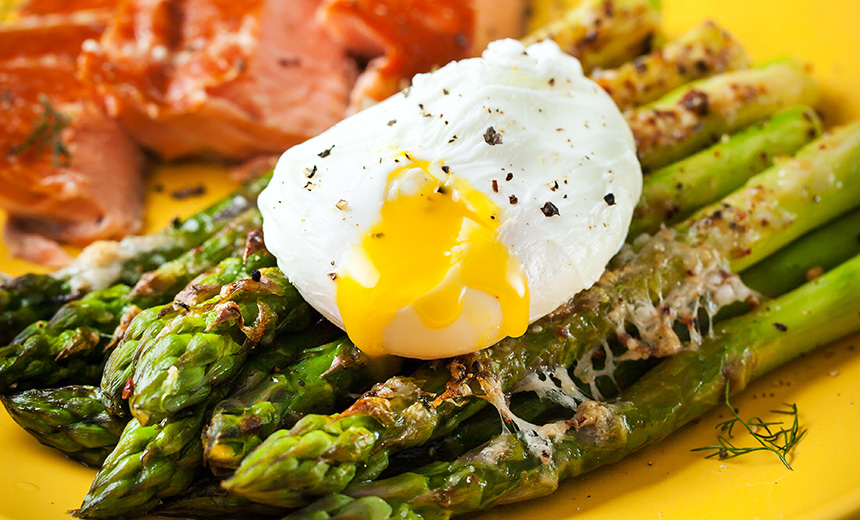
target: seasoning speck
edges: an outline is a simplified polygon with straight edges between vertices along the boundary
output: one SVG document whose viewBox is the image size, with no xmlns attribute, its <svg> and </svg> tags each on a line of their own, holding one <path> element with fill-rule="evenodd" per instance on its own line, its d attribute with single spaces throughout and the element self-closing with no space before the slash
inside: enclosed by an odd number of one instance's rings
<svg viewBox="0 0 860 520">
<path fill-rule="evenodd" d="M 313 168 L 305 168 L 304 173 L 306 177 L 306 178 L 310 179 L 314 177 L 318 170 L 316 165 L 314 165 Z"/>
<path fill-rule="evenodd" d="M 518 203 L 518 198 L 514 195 L 510 195 L 509 200 L 510 204 L 514 205 Z"/>
<path fill-rule="evenodd" d="M 487 144 L 492 146 L 502 144 L 502 138 L 501 134 L 497 133 L 491 125 L 486 131 L 483 136 L 484 139 Z"/>
<path fill-rule="evenodd" d="M 450 167 L 446 165 L 441 167 L 442 171 L 447 174 L 448 173 L 450 172 Z"/>
<path fill-rule="evenodd" d="M 317 155 L 321 158 L 325 158 L 332 154 L 331 153 L 335 145 L 332 145 L 332 146 Z"/>
<path fill-rule="evenodd" d="M 778 322 L 774 322 L 773 324 L 776 329 L 782 332 L 786 332 L 788 329 L 786 325 L 782 323 Z"/>
<path fill-rule="evenodd" d="M 491 186 L 494 193 L 498 193 L 499 191 L 498 181 L 494 179 L 491 182 Z"/>
<path fill-rule="evenodd" d="M 181 200 L 193 197 L 204 195 L 206 192 L 206 188 L 202 184 L 200 185 L 187 187 L 176 190 L 171 193 L 171 197 L 177 200 Z"/>
<path fill-rule="evenodd" d="M 262 275 L 260 271 L 256 269 L 251 273 L 251 279 L 255 282 L 260 282 L 262 277 Z"/>
<path fill-rule="evenodd" d="M 513 178 L 514 177 L 512 173 L 508 173 L 506 176 L 505 180 L 507 181 L 511 181 Z"/>
<path fill-rule="evenodd" d="M 554 216 L 559 215 L 559 211 L 557 207 L 553 203 L 548 201 L 544 205 L 541 210 L 546 217 L 550 217 Z"/>
<path fill-rule="evenodd" d="M 331 273 L 328 273 L 328 277 L 332 280 L 336 280 L 338 276 L 337 277 L 337 273 L 333 272 L 329 272 Z"/>
<path fill-rule="evenodd" d="M 388 121 L 387 125 L 390 126 L 392 126 L 397 123 L 397 120 L 395 119 L 391 119 L 393 120 Z"/>
<path fill-rule="evenodd" d="M 610 193 L 605 196 L 604 195 L 604 200 L 608 206 L 612 206 L 616 203 L 614 194 Z"/>
</svg>

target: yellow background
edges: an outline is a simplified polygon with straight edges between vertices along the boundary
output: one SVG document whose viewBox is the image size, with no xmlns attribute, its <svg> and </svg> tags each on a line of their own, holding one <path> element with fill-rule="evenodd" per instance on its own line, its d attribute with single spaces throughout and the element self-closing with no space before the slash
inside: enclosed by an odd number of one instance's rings
<svg viewBox="0 0 860 520">
<path fill-rule="evenodd" d="M 537 516 L 549 519 L 781 519 L 802 520 L 846 518 L 860 511 L 860 336 L 821 349 L 756 382 L 733 401 L 743 416 L 764 415 L 784 402 L 797 403 L 802 425 L 810 430 L 790 459 L 796 471 L 788 472 L 773 455 L 761 453 L 727 461 L 707 460 L 689 449 L 715 443 L 714 427 L 726 413 L 719 408 L 660 443 L 623 461 L 562 485 L 555 495 L 536 501 L 507 506 L 478 516 L 483 520 L 510 520 Z M 670 34 L 677 34 L 709 15 L 737 34 L 757 61 L 789 53 L 810 63 L 823 91 L 822 113 L 830 126 L 860 117 L 860 0 L 803 1 L 755 0 L 664 0 L 665 21 Z M 0 413 L 0 520 L 57 520 L 67 518 L 66 512 L 78 506 L 94 473 L 42 446 L 12 423 L 5 413 Z M 209 168 L 184 165 L 160 169 L 149 184 L 162 183 L 166 188 L 161 195 L 149 190 L 146 229 L 160 229 L 176 215 L 186 215 L 233 188 L 222 173 Z M 173 189 L 202 184 L 209 188 L 205 197 L 177 202 L 166 196 Z M 1 270 L 15 275 L 33 268 L 23 262 L 0 260 Z M 0 259 L 7 254 L 0 243 Z"/>
</svg>

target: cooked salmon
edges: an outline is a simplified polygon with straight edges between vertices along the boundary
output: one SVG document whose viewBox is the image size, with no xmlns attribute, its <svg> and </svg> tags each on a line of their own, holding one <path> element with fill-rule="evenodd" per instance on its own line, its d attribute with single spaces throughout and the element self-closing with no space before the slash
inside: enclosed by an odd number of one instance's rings
<svg viewBox="0 0 860 520">
<path fill-rule="evenodd" d="M 76 79 L 76 59 L 83 40 L 99 33 L 108 19 L 103 11 L 91 10 L 70 15 L 48 14 L 42 28 L 29 16 L 22 17 L 16 25 L 4 27 L 0 32 L 0 109 L 4 115 L 4 124 L 0 130 L 0 206 L 8 212 L 5 241 L 14 254 L 39 263 L 58 266 L 70 260 L 59 243 L 84 245 L 98 239 L 117 238 L 139 229 L 142 215 L 141 195 L 144 154 L 115 120 L 106 115 L 94 90 Z M 40 34 L 40 40 L 56 39 L 54 46 L 30 37 L 47 27 L 53 30 Z"/>
<path fill-rule="evenodd" d="M 431 70 L 450 61 L 467 57 L 472 51 L 476 15 L 473 0 L 326 0 L 320 9 L 322 23 L 340 43 L 352 53 L 370 61 L 358 80 L 351 96 L 352 111 L 358 110 L 370 103 L 382 100 L 405 87 L 414 74 Z"/>
<path fill-rule="evenodd" d="M 277 153 L 322 131 L 343 118 L 356 72 L 354 63 L 345 52 L 316 22 L 314 14 L 321 0 L 122 0 L 119 13 L 99 42 L 86 43 L 80 72 L 83 79 L 104 95 L 111 114 L 117 116 L 136 139 L 165 159 L 190 156 L 241 159 L 264 153 Z"/>
</svg>

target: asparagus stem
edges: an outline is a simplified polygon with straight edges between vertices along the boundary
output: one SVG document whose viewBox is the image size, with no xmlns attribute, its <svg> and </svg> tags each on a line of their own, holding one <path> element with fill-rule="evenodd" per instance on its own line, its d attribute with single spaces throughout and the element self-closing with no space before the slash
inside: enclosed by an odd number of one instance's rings
<svg viewBox="0 0 860 520">
<path fill-rule="evenodd" d="M 103 353 L 99 346 L 103 346 L 115 328 L 116 315 L 121 313 L 125 305 L 124 300 L 130 290 L 127 286 L 118 285 L 107 289 L 91 293 L 81 299 L 64 305 L 49 322 L 38 321 L 20 333 L 14 343 L 0 348 L 0 391 L 38 387 L 47 387 L 69 381 L 90 385 L 98 380 Z"/>
<path fill-rule="evenodd" d="M 389 453 L 421 444 L 446 433 L 487 404 L 487 399 L 498 403 L 503 393 L 513 391 L 526 375 L 542 368 L 569 367 L 593 347 L 615 334 L 630 350 L 630 355 L 644 356 L 676 353 L 681 346 L 671 328 L 679 320 L 694 324 L 700 302 L 714 314 L 727 290 L 732 300 L 746 297 L 735 284 L 704 289 L 714 276 L 721 280 L 728 270 L 741 271 L 807 231 L 835 217 L 860 202 L 860 122 L 815 141 L 799 152 L 798 157 L 775 165 L 720 202 L 706 208 L 672 230 L 663 231 L 625 255 L 592 287 L 535 324 L 521 338 L 509 338 L 492 347 L 444 364 L 440 362 L 427 364 L 410 378 L 397 377 L 376 386 L 345 412 L 331 417 L 310 415 L 300 420 L 288 435 L 272 436 L 247 457 L 234 476 L 224 483 L 226 488 L 267 503 L 290 506 L 310 496 L 339 491 L 357 475 L 372 479 L 385 465 Z M 675 293 L 681 296 L 682 305 L 660 302 L 662 294 L 671 303 Z M 626 331 L 634 325 L 643 337 L 636 341 Z"/>
<path fill-rule="evenodd" d="M 770 297 L 774 297 L 789 291 L 835 267 L 852 257 L 860 253 L 860 209 L 851 212 L 821 228 L 808 233 L 746 271 L 743 276 L 744 282 L 750 287 Z"/>
<path fill-rule="evenodd" d="M 728 194 L 739 187 L 753 175 L 771 166 L 776 158 L 785 155 L 792 155 L 801 147 L 821 134 L 822 126 L 820 119 L 812 109 L 800 106 L 781 111 L 764 121 L 756 124 L 706 149 L 652 173 L 643 183 L 643 193 L 635 210 L 628 237 L 634 238 L 643 233 L 654 233 L 663 224 L 673 224 L 688 216 L 696 210 Z"/>
<path fill-rule="evenodd" d="M 200 404 L 177 416 L 149 426 L 143 426 L 135 419 L 131 419 L 121 434 L 118 444 L 110 454 L 97 474 L 80 508 L 74 515 L 83 518 L 105 518 L 144 513 L 157 505 L 161 498 L 175 495 L 187 489 L 201 466 L 202 456 L 202 447 L 199 436 L 207 410 L 206 404 Z"/>
<path fill-rule="evenodd" d="M 741 45 L 734 37 L 711 20 L 707 20 L 661 48 L 628 62 L 616 69 L 595 71 L 591 76 L 613 99 L 622 111 L 651 102 L 679 87 L 689 82 L 732 70 L 749 67 L 749 58 Z"/>
<path fill-rule="evenodd" d="M 242 520 L 250 518 L 279 518 L 288 513 L 288 509 L 255 503 L 243 498 L 227 492 L 220 487 L 220 481 L 212 479 L 196 483 L 184 493 L 167 499 L 155 510 L 150 513 L 155 516 L 200 519 L 215 519 L 219 520 L 230 519 Z"/>
<path fill-rule="evenodd" d="M 242 212 L 256 205 L 256 199 L 271 177 L 270 173 L 251 181 L 231 195 L 181 222 L 153 235 L 128 237 L 118 242 L 102 241 L 87 247 L 70 266 L 50 275 L 27 274 L 0 284 L 0 344 L 7 344 L 25 327 L 35 321 L 48 318 L 64 304 L 79 297 L 89 291 L 103 289 L 115 284 L 134 285 L 142 274 L 177 257 L 206 240 Z"/>
<path fill-rule="evenodd" d="M 228 258 L 212 269 L 202 274 L 189 284 L 187 288 L 177 295 L 175 304 L 151 308 L 140 312 L 133 308 L 127 313 L 124 319 L 127 323 L 120 326 L 116 333 L 118 343 L 109 356 L 102 374 L 101 387 L 109 409 L 112 413 L 124 416 L 128 414 L 124 400 L 133 387 L 129 385 L 142 347 L 152 341 L 159 341 L 171 329 L 166 329 L 175 315 L 175 307 L 194 307 L 218 295 L 223 287 L 240 280 L 248 278 L 254 270 L 273 265 L 274 259 L 265 249 L 251 254 L 245 262 L 240 258 Z"/>
<path fill-rule="evenodd" d="M 11 417 L 21 426 L 43 444 L 60 450 L 69 457 L 92 467 L 99 467 L 117 442 L 126 422 L 109 413 L 101 400 L 99 387 L 81 386 L 68 386 L 49 390 L 32 390 L 0 397 Z"/>
<path fill-rule="evenodd" d="M 598 67 L 605 68 L 618 66 L 647 51 L 653 39 L 659 30 L 660 11 L 645 0 L 586 0 L 579 5 L 566 11 L 564 16 L 522 39 L 525 45 L 548 39 L 554 40 L 564 51 L 578 58 L 586 73 Z"/>
<path fill-rule="evenodd" d="M 129 292 L 128 286 L 119 285 L 91 292 L 82 299 L 68 303 L 59 309 L 50 322 L 36 321 L 16 337 L 12 345 L 0 348 L 0 390 L 46 387 L 58 384 L 89 384 L 97 382 L 104 360 L 103 352 L 128 305 L 146 308 L 166 303 L 193 277 L 227 257 L 241 254 L 247 234 L 262 223 L 259 212 L 254 208 L 244 212 L 202 244 L 143 276 L 135 288 Z"/>
<path fill-rule="evenodd" d="M 813 104 L 817 96 L 816 87 L 802 65 L 792 59 L 784 59 L 754 68 L 726 73 L 698 81 L 680 88 L 655 102 L 627 113 L 626 117 L 636 140 L 638 154 L 644 171 L 651 171 L 688 156 L 716 141 L 723 135 L 746 127 L 782 109 L 799 104 Z"/>
<path fill-rule="evenodd" d="M 331 413 L 337 404 L 344 405 L 345 396 L 366 390 L 380 378 L 391 377 L 395 363 L 388 363 L 381 358 L 370 359 L 345 338 L 301 352 L 299 361 L 270 376 L 253 387 L 218 404 L 203 437 L 205 462 L 216 473 L 227 473 L 235 469 L 247 454 L 278 429 L 291 427 L 300 418 L 308 413 Z M 380 365 L 386 365 L 388 369 L 379 370 Z"/>
<path fill-rule="evenodd" d="M 132 414 L 144 425 L 155 423 L 173 415 L 185 408 L 206 400 L 213 388 L 227 384 L 238 374 L 250 348 L 271 343 L 278 330 L 300 330 L 310 325 L 311 312 L 309 307 L 278 268 L 259 269 L 255 276 L 234 282 L 224 287 L 219 296 L 197 307 L 187 310 L 174 308 L 164 318 L 168 323 L 150 340 L 141 341 L 138 347 L 139 353 L 134 369 L 133 386 L 129 401 Z"/>
<path fill-rule="evenodd" d="M 612 403 L 587 402 L 580 405 L 573 419 L 552 425 L 561 428 L 547 445 L 551 453 L 542 458 L 514 432 L 507 432 L 498 436 L 485 446 L 449 463 L 432 464 L 417 471 L 382 481 L 354 486 L 348 493 L 355 497 L 377 496 L 387 500 L 396 518 L 440 519 L 505 503 L 543 496 L 554 491 L 559 481 L 616 461 L 652 442 L 660 440 L 722 401 L 728 384 L 732 394 L 741 391 L 751 380 L 816 347 L 860 329 L 860 301 L 855 290 L 860 276 L 860 257 L 856 257 L 827 274 L 749 314 L 725 322 L 698 349 L 682 353 L 659 364 Z M 381 514 L 359 517 L 370 519 L 389 518 Z M 305 518 L 304 513 L 287 518 Z"/>
</svg>

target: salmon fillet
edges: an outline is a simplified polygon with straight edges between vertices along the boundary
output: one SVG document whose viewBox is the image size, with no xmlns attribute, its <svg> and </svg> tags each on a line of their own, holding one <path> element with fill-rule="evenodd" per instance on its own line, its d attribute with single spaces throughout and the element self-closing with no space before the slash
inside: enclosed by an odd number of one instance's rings
<svg viewBox="0 0 860 520">
<path fill-rule="evenodd" d="M 83 40 L 99 33 L 109 19 L 107 11 L 93 10 L 72 13 L 22 17 L 15 25 L 4 27 L 0 32 L 0 108 L 4 116 L 4 124 L 0 130 L 0 206 L 8 212 L 5 241 L 14 255 L 47 265 L 60 266 L 70 260 L 59 243 L 85 245 L 97 239 L 118 238 L 139 229 L 142 216 L 142 172 L 145 157 L 117 121 L 107 116 L 93 90 L 76 79 L 76 59 Z M 43 23 L 37 23 L 36 18 L 44 18 Z"/>
<path fill-rule="evenodd" d="M 265 153 L 277 153 L 322 131 L 343 118 L 356 69 L 342 48 L 315 22 L 314 14 L 321 0 L 122 0 L 119 13 L 99 42 L 86 43 L 80 70 L 83 79 L 104 95 L 111 115 L 117 116 L 136 139 L 164 158 L 199 156 L 242 159 Z"/>
<path fill-rule="evenodd" d="M 351 95 L 351 111 L 359 110 L 367 105 L 384 99 L 404 88 L 415 74 L 429 71 L 450 61 L 468 57 L 471 53 L 476 24 L 475 0 L 326 0 L 320 9 L 319 15 L 327 30 L 352 53 L 370 60 L 367 67 L 359 78 Z"/>
</svg>

